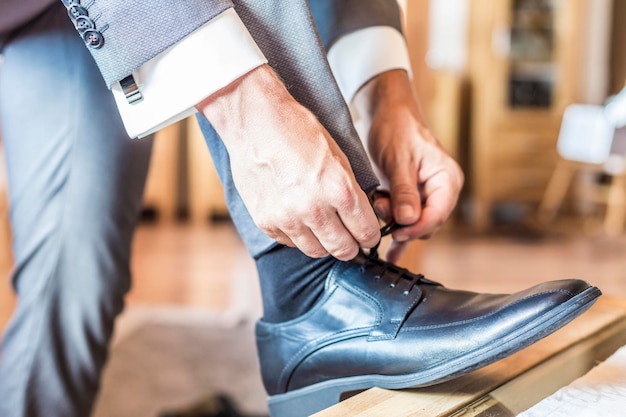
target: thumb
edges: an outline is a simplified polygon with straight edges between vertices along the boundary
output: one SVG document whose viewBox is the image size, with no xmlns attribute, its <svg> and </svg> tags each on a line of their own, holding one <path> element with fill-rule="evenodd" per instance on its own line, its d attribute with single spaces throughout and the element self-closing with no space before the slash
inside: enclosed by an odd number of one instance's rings
<svg viewBox="0 0 626 417">
<path fill-rule="evenodd" d="M 390 185 L 391 205 L 394 219 L 398 224 L 405 225 L 410 225 L 415 223 L 419 220 L 421 212 L 421 197 L 418 188 L 416 175 L 412 173 L 399 173 L 390 179 Z"/>
</svg>

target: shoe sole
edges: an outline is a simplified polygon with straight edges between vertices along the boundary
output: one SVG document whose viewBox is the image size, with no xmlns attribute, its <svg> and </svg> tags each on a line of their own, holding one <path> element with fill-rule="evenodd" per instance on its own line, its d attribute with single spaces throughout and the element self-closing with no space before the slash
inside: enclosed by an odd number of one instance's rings
<svg viewBox="0 0 626 417">
<path fill-rule="evenodd" d="M 480 349 L 456 358 L 452 361 L 410 374 L 387 376 L 389 375 L 363 375 L 329 380 L 285 393 L 267 397 L 271 417 L 294 417 L 307 416 L 331 406 L 339 402 L 341 394 L 345 392 L 364 390 L 375 386 L 388 389 L 398 389 L 424 387 L 440 383 L 463 375 L 516 353 L 559 329 L 590 308 L 601 293 L 599 289 L 591 286 L 554 309 L 551 316 L 543 315 L 514 332 L 506 340 L 496 340 Z"/>
</svg>

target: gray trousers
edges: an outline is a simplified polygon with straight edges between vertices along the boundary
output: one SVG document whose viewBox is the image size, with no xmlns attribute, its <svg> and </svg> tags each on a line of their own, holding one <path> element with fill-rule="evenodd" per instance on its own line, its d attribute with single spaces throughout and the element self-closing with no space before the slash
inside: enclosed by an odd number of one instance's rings
<svg viewBox="0 0 626 417">
<path fill-rule="evenodd" d="M 130 285 L 129 259 L 132 236 L 139 214 L 152 143 L 151 139 L 131 140 L 127 137 L 111 94 L 106 88 L 99 71 L 60 4 L 13 34 L 6 44 L 0 78 L 0 108 L 8 173 L 15 268 L 12 278 L 18 297 L 17 309 L 4 336 L 0 366 L 0 416 L 85 417 L 89 415 L 98 387 L 100 373 L 107 356 L 107 349 L 115 318 L 123 308 L 124 296 Z"/>
</svg>

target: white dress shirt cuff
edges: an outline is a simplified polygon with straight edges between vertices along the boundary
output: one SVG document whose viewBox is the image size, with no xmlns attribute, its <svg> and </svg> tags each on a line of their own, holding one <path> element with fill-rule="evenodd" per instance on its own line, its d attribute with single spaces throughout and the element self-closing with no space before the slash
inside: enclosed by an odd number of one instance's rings
<svg viewBox="0 0 626 417">
<path fill-rule="evenodd" d="M 342 37 L 332 45 L 328 53 L 328 61 L 343 96 L 347 103 L 351 102 L 357 91 L 372 78 L 384 72 L 395 69 L 405 69 L 411 76 L 410 63 L 407 46 L 402 34 L 395 29 L 387 26 L 374 26 L 355 31 Z"/>
<path fill-rule="evenodd" d="M 196 112 L 195 105 L 251 70 L 267 62 L 267 60 L 254 41 L 235 11 L 231 8 L 220 14 L 178 43 L 152 59 L 132 73 L 144 100 L 130 105 L 120 84 L 116 82 L 112 90 L 127 132 L 131 138 L 146 136 L 168 125 L 188 117 Z"/>
</svg>

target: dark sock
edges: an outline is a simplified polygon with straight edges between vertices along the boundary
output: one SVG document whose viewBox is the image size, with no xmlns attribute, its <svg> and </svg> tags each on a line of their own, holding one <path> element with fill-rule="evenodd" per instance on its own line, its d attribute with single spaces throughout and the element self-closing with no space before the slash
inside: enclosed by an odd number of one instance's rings
<svg viewBox="0 0 626 417">
<path fill-rule="evenodd" d="M 338 261 L 332 257 L 317 259 L 311 258 L 305 255 L 298 249 L 285 246 L 276 246 L 269 251 L 256 258 L 256 266 L 259 274 L 263 305 L 263 320 L 274 323 L 286 321 L 297 317 L 309 311 L 322 294 L 324 286 L 325 279 L 331 268 Z"/>
</svg>

